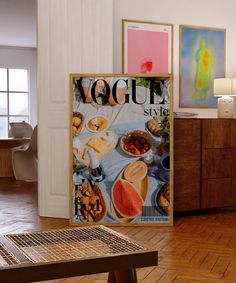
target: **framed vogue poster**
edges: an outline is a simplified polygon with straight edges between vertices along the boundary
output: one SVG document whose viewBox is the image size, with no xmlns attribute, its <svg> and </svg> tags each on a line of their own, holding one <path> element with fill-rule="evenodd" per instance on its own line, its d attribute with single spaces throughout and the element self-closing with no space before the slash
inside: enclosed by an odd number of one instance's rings
<svg viewBox="0 0 236 283">
<path fill-rule="evenodd" d="M 173 32 L 173 24 L 166 24 L 149 22 L 135 21 L 123 19 L 122 22 L 122 33 L 123 45 L 122 49 L 123 63 L 122 67 L 124 73 L 130 73 L 153 74 L 157 73 L 162 74 L 172 73 L 172 68 Z"/>
<path fill-rule="evenodd" d="M 217 98 L 213 96 L 213 79 L 218 78 L 225 77 L 225 41 L 226 33 L 225 29 L 220 29 L 203 27 L 185 26 L 180 26 L 180 61 L 179 104 L 180 107 L 200 108 L 213 108 L 217 106 Z"/>
<path fill-rule="evenodd" d="M 72 103 L 71 116 L 72 123 L 71 144 L 71 197 L 70 201 L 71 213 L 70 223 L 76 225 L 92 224 L 121 225 L 169 225 L 173 224 L 172 157 L 172 110 L 171 79 L 170 75 L 159 76 L 155 75 L 99 74 L 71 74 L 71 98 Z"/>
</svg>

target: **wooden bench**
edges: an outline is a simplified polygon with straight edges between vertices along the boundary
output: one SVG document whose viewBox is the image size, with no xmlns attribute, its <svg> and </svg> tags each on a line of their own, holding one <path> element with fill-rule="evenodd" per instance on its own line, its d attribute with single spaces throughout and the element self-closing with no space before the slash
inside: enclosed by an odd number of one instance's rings
<svg viewBox="0 0 236 283">
<path fill-rule="evenodd" d="M 109 272 L 108 279 L 108 283 L 132 283 L 137 282 L 136 268 L 151 266 L 156 266 L 158 257 L 157 251 L 148 249 L 137 243 L 125 236 L 101 225 L 97 226 L 90 226 L 60 230 L 55 230 L 39 232 L 5 235 L 0 238 L 0 281 L 5 283 L 12 282 L 22 283 L 23 282 L 31 282 L 71 277 L 98 273 Z"/>
</svg>

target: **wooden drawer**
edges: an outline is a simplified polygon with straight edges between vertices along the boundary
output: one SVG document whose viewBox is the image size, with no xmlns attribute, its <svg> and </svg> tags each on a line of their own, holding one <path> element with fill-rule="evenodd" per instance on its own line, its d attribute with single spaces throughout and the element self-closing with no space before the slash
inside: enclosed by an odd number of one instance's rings
<svg viewBox="0 0 236 283">
<path fill-rule="evenodd" d="M 231 158 L 232 160 L 232 164 L 231 162 L 232 166 L 231 164 L 232 168 L 232 177 L 235 178 L 236 178 L 236 149 L 235 149 L 233 154 Z"/>
<path fill-rule="evenodd" d="M 174 203 L 175 211 L 181 211 L 196 210 L 200 208 L 200 172 L 201 148 L 200 144 L 201 138 L 201 120 L 195 119 L 175 119 L 174 130 L 174 198 Z"/>
<path fill-rule="evenodd" d="M 203 180 L 202 184 L 201 203 L 201 208 L 205 209 L 208 208 L 230 207 L 236 205 L 236 179 L 234 178 L 230 178 L 226 179 L 213 179 Z"/>
<path fill-rule="evenodd" d="M 184 211 L 199 210 L 200 208 L 200 190 L 199 179 L 196 180 L 187 178 L 187 179 L 182 176 L 180 176 L 180 177 L 174 180 L 175 184 L 174 191 L 174 210 L 177 212 Z"/>
<path fill-rule="evenodd" d="M 205 148 L 232 148 L 236 147 L 236 120 L 234 119 L 203 119 L 202 122 L 202 147 Z"/>
<path fill-rule="evenodd" d="M 201 120 L 199 119 L 175 119 L 174 124 L 174 151 L 184 151 L 186 154 L 186 148 L 192 152 L 195 151 L 199 152 L 200 150 L 201 134 Z"/>
<path fill-rule="evenodd" d="M 231 146 L 235 148 L 236 148 L 236 119 L 232 119 L 234 120 L 231 120 L 231 126 L 230 130 L 231 134 Z"/>
<path fill-rule="evenodd" d="M 174 203 L 175 211 L 181 211 L 196 210 L 200 208 L 200 162 L 196 160 L 190 154 L 186 160 L 177 159 L 174 163 Z M 174 155 L 177 156 L 177 154 Z"/>
<path fill-rule="evenodd" d="M 226 149 L 204 149 L 202 153 L 202 178 L 229 178 L 236 177 L 236 149 L 224 148 Z"/>
<path fill-rule="evenodd" d="M 236 206 L 236 119 L 175 119 L 174 130 L 174 203 L 175 211 L 186 211 L 211 208 Z"/>
</svg>

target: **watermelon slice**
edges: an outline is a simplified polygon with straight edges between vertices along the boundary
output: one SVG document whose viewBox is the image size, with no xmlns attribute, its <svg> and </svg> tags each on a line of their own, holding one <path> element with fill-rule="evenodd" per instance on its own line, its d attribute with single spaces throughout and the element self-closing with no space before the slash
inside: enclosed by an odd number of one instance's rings
<svg viewBox="0 0 236 283">
<path fill-rule="evenodd" d="M 141 213 L 143 204 L 143 201 L 141 197 L 137 192 L 134 186 L 130 183 L 128 181 L 119 179 L 114 184 L 112 193 L 113 195 L 113 201 L 115 208 L 120 215 L 124 217 L 130 217 L 128 218 L 134 217 Z"/>
</svg>

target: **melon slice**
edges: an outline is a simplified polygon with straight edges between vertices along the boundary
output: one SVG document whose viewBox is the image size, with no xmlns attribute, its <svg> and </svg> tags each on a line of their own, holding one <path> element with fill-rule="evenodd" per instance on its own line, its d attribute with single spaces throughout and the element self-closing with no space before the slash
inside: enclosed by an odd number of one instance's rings
<svg viewBox="0 0 236 283">
<path fill-rule="evenodd" d="M 120 215 L 124 217 L 134 217 L 141 213 L 143 204 L 143 201 L 141 197 L 137 192 L 132 184 L 125 180 L 118 179 L 114 184 L 112 193 L 113 195 L 113 201 L 115 208 Z"/>
<path fill-rule="evenodd" d="M 147 171 L 148 169 L 146 164 L 142 161 L 134 161 L 128 165 L 124 171 L 124 178 L 128 181 L 132 183 L 135 182 L 142 180 L 147 175 Z"/>
</svg>

